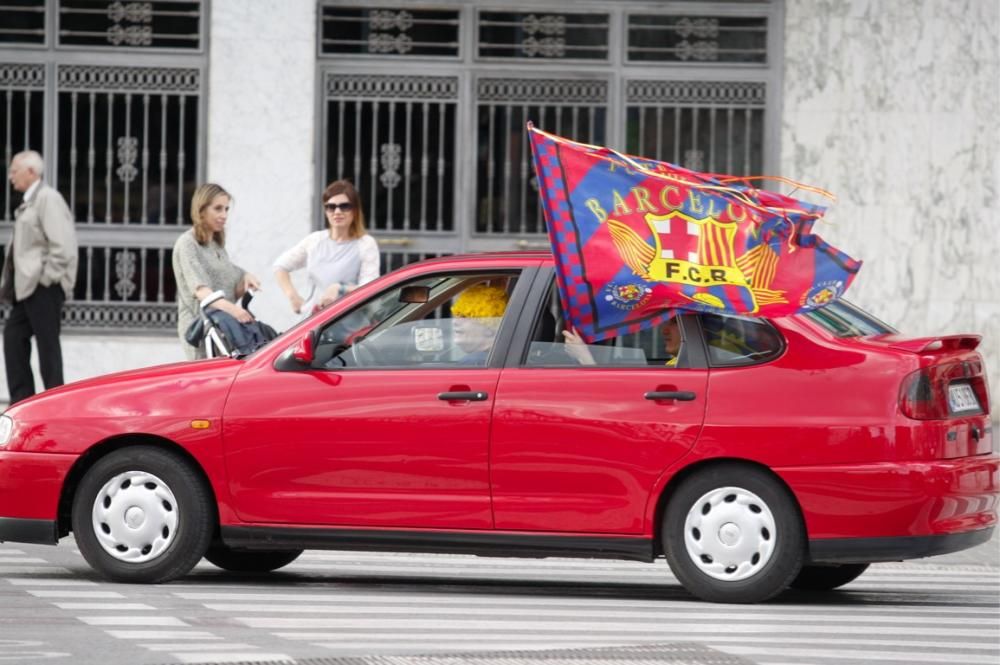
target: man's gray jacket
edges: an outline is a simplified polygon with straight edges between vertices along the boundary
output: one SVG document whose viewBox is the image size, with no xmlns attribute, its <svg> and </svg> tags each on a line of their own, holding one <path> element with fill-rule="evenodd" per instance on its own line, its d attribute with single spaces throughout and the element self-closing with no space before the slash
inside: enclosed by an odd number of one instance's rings
<svg viewBox="0 0 1000 665">
<path fill-rule="evenodd" d="M 10 294 L 10 259 L 13 252 L 13 294 L 17 300 L 24 300 L 32 295 L 38 286 L 61 285 L 67 298 L 71 297 L 77 274 L 78 255 L 75 228 L 73 217 L 62 195 L 55 189 L 41 182 L 30 200 L 23 202 L 16 211 L 13 240 L 6 250 L 2 284 L 0 291 L 4 295 Z"/>
</svg>

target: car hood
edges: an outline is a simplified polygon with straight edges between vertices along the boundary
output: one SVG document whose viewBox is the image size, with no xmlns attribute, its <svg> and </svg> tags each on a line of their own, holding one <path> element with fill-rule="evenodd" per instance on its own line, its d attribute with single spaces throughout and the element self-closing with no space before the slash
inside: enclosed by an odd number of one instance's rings
<svg viewBox="0 0 1000 665">
<path fill-rule="evenodd" d="M 10 407 L 5 413 L 19 419 L 41 420 L 65 418 L 157 416 L 185 415 L 192 417 L 212 417 L 220 414 L 231 383 L 243 365 L 242 361 L 226 358 L 177 363 L 115 373 L 79 381 L 46 391 Z"/>
</svg>

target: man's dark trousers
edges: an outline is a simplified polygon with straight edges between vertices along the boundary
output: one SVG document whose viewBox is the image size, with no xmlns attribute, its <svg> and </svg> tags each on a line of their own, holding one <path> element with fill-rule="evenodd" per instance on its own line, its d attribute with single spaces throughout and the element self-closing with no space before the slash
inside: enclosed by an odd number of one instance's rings
<svg viewBox="0 0 1000 665">
<path fill-rule="evenodd" d="M 61 311 L 66 295 L 58 283 L 47 287 L 39 285 L 31 296 L 24 300 L 14 302 L 3 332 L 4 352 L 8 385 L 11 405 L 35 394 L 35 386 L 30 362 L 31 350 L 31 337 L 35 336 L 39 357 L 39 366 L 43 382 L 46 389 L 63 385 L 63 369 L 60 340 Z"/>
</svg>

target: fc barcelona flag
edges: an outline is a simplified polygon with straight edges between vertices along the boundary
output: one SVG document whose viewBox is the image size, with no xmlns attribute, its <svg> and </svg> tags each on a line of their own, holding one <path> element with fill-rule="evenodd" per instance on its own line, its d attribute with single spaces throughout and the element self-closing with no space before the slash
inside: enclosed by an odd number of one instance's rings
<svg viewBox="0 0 1000 665">
<path fill-rule="evenodd" d="M 528 124 L 542 204 L 557 268 L 557 278 L 567 320 L 588 342 L 604 339 L 658 325 L 673 308 L 754 316 L 781 316 L 820 308 L 844 294 L 862 264 L 813 235 L 812 226 L 826 208 L 751 186 L 748 179 L 705 174 L 663 162 L 625 155 L 607 148 L 580 144 L 539 130 Z"/>
</svg>

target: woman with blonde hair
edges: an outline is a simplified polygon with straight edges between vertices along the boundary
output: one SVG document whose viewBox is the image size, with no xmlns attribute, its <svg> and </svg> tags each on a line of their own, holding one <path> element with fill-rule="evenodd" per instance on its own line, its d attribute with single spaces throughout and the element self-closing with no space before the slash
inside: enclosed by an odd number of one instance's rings
<svg viewBox="0 0 1000 665">
<path fill-rule="evenodd" d="M 328 228 L 311 233 L 279 256 L 273 265 L 277 282 L 288 299 L 293 312 L 307 316 L 361 285 L 375 279 L 379 274 L 380 257 L 377 243 L 374 238 L 366 233 L 360 197 L 354 185 L 346 180 L 337 180 L 326 186 L 321 199 Z M 290 272 L 305 268 L 309 290 L 304 298 L 291 282 Z"/>
<path fill-rule="evenodd" d="M 178 333 L 188 360 L 204 357 L 204 348 L 194 348 L 185 341 L 185 333 L 192 321 L 199 317 L 200 301 L 217 290 L 224 291 L 225 297 L 213 303 L 211 307 L 221 310 L 242 323 L 248 323 L 254 319 L 249 312 L 236 304 L 248 289 L 260 289 L 260 282 L 256 277 L 232 262 L 225 248 L 225 228 L 232 200 L 230 194 L 218 184 L 206 183 L 197 188 L 191 200 L 191 219 L 193 227 L 179 237 L 174 246 L 172 257 L 178 309 Z"/>
</svg>

